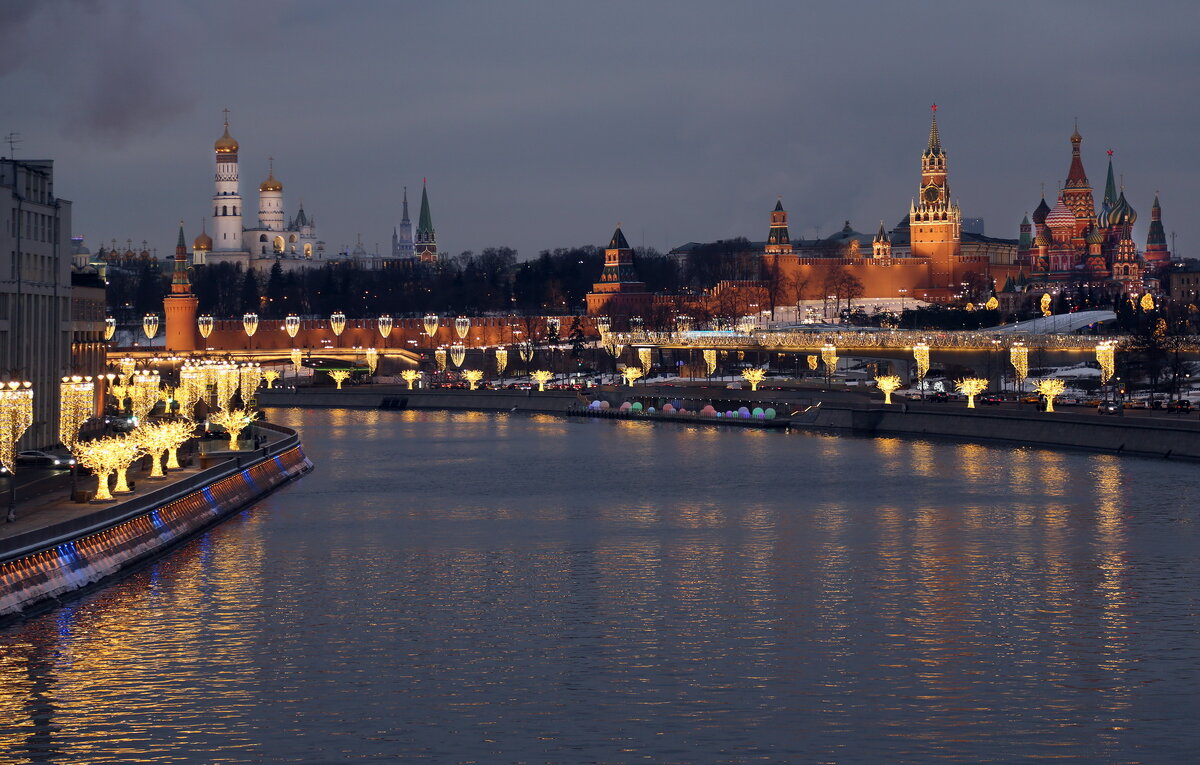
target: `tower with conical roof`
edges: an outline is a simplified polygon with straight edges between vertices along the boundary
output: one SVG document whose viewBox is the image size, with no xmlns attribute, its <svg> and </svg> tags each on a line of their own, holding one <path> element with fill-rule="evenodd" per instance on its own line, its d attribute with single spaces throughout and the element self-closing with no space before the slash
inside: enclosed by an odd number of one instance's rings
<svg viewBox="0 0 1200 765">
<path fill-rule="evenodd" d="M 196 350 L 198 298 L 192 293 L 188 272 L 187 251 L 182 222 L 181 221 L 175 252 L 170 293 L 164 297 L 165 337 L 166 350 L 176 352 Z"/>
<path fill-rule="evenodd" d="M 422 197 L 414 248 L 414 254 L 422 262 L 436 262 L 438 258 L 438 250 L 436 232 L 433 226 L 427 190 L 426 180 L 423 179 Z"/>
<path fill-rule="evenodd" d="M 946 156 L 941 144 L 936 116 L 937 104 L 931 107 L 933 112 L 927 148 L 922 155 L 921 181 L 917 199 L 910 206 L 909 220 L 911 257 L 928 258 L 930 265 L 929 286 L 936 290 L 947 290 L 943 295 L 947 300 L 953 288 L 955 260 L 960 253 L 961 225 L 961 213 L 958 206 L 951 198 L 948 183 Z"/>
<path fill-rule="evenodd" d="M 633 261 L 633 252 L 618 224 L 605 251 L 604 265 L 598 282 L 593 284 L 593 290 L 587 296 L 588 313 L 592 315 L 602 314 L 628 316 L 644 313 L 649 308 L 652 297 L 646 290 L 646 284 L 638 280 Z"/>
<path fill-rule="evenodd" d="M 1161 219 L 1161 206 L 1156 192 L 1151 212 L 1151 221 L 1147 238 L 1147 242 L 1144 252 L 1144 258 L 1148 266 L 1157 268 L 1166 264 L 1170 259 L 1170 254 L 1167 244 L 1164 228 Z"/>
<path fill-rule="evenodd" d="M 1082 137 L 1076 127 L 1070 138 L 1072 146 L 1072 156 L 1067 178 L 1062 191 L 1063 202 L 1071 211 L 1076 219 L 1073 238 L 1080 240 L 1077 244 L 1081 245 L 1084 232 L 1095 222 L 1096 214 L 1092 190 L 1081 160 L 1081 147 Z"/>
<path fill-rule="evenodd" d="M 393 230 L 393 256 L 400 258 L 412 258 L 414 254 L 414 245 L 412 225 L 409 215 L 407 195 L 407 187 L 403 189 L 402 217 L 398 227 Z"/>
<path fill-rule="evenodd" d="M 793 252 L 793 247 L 790 241 L 788 228 L 787 213 L 782 206 L 780 198 L 771 214 L 771 219 L 769 232 L 764 252 L 768 254 L 789 254 Z"/>
<path fill-rule="evenodd" d="M 225 109 L 224 133 L 214 144 L 216 165 L 215 184 L 215 192 L 213 200 L 213 219 L 214 223 L 213 244 L 214 251 L 243 251 L 242 201 L 240 196 L 239 183 L 238 154 L 239 144 L 229 133 L 228 109 Z"/>
<path fill-rule="evenodd" d="M 882 266 L 890 263 L 892 255 L 892 247 L 891 242 L 883 221 L 881 219 L 879 229 L 872 242 L 872 251 L 873 259 Z"/>
</svg>

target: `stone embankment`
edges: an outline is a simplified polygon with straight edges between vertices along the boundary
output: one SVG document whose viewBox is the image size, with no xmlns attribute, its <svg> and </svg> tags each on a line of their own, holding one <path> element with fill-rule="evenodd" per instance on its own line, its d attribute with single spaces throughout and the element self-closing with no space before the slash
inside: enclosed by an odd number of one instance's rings
<svg viewBox="0 0 1200 765">
<path fill-rule="evenodd" d="M 665 400 L 681 399 L 690 410 L 711 403 L 719 410 L 758 406 L 775 408 L 791 429 L 807 429 L 870 435 L 902 435 L 1086 450 L 1153 457 L 1200 460 L 1200 423 L 1195 419 L 1141 416 L 1113 417 L 1064 407 L 1054 413 L 1037 412 L 1032 406 L 967 409 L 962 401 L 939 404 L 900 400 L 889 406 L 862 392 L 808 389 L 751 391 L 709 387 L 639 385 L 633 388 L 596 388 L 584 391 L 451 390 L 407 390 L 402 386 L 361 386 L 341 391 L 319 388 L 262 392 L 259 403 L 264 406 L 333 407 L 507 411 L 565 414 L 586 406 L 588 401 L 599 396 L 615 406 L 626 400 L 660 407 Z M 724 422 L 689 415 L 670 419 L 720 425 Z M 638 419 L 667 419 L 652 414 Z"/>
<path fill-rule="evenodd" d="M 188 477 L 122 503 L 91 510 L 85 506 L 74 517 L 0 539 L 0 623 L 52 607 L 62 598 L 100 586 L 109 579 L 174 547 L 198 532 L 263 497 L 286 482 L 307 472 L 313 467 L 301 448 L 298 433 L 279 426 L 262 423 L 256 425 L 276 432 L 269 446 L 252 452 L 232 452 L 210 458 L 217 463 Z"/>
</svg>

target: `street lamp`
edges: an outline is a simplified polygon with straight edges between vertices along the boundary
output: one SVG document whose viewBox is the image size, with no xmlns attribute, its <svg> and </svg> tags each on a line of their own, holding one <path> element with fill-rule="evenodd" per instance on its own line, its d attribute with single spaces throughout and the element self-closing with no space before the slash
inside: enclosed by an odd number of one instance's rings
<svg viewBox="0 0 1200 765">
<path fill-rule="evenodd" d="M 15 500 L 16 492 L 15 459 L 16 443 L 32 423 L 33 399 L 32 383 L 28 381 L 11 381 L 0 387 L 0 465 L 7 469 L 10 484 L 7 522 L 15 521 Z"/>
<path fill-rule="evenodd" d="M 202 315 L 197 318 L 197 326 L 202 338 L 205 342 L 205 351 L 208 351 L 208 339 L 212 332 L 214 327 L 214 318 L 210 315 Z"/>
<path fill-rule="evenodd" d="M 155 314 L 146 314 L 143 319 L 143 330 L 147 340 L 152 340 L 157 333 L 159 325 L 159 317 Z"/>
</svg>

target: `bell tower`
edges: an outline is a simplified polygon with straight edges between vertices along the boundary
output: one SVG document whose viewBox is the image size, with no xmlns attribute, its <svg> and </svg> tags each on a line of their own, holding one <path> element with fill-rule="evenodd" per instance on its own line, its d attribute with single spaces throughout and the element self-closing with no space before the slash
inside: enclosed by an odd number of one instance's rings
<svg viewBox="0 0 1200 765">
<path fill-rule="evenodd" d="M 910 205 L 910 232 L 912 257 L 928 258 L 930 263 L 930 287 L 937 289 L 953 289 L 953 261 L 960 252 L 961 214 L 957 205 L 951 200 L 947 176 L 946 155 L 942 148 L 936 118 L 937 104 L 931 106 L 933 112 L 927 148 L 922 155 L 921 181 L 917 199 Z"/>
</svg>

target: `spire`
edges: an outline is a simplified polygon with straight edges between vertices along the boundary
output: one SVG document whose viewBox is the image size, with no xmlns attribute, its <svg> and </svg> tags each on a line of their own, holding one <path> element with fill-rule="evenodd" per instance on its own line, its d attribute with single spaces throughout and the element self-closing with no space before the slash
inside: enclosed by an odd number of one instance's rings
<svg viewBox="0 0 1200 765">
<path fill-rule="evenodd" d="M 423 179 L 423 183 L 421 205 L 418 224 L 418 236 L 423 234 L 432 235 L 434 231 L 432 221 L 425 179 Z"/>
<path fill-rule="evenodd" d="M 774 207 L 774 211 L 779 212 L 785 211 L 784 210 L 783 206 L 782 208 L 781 198 L 777 198 L 777 204 L 775 208 Z"/>
<path fill-rule="evenodd" d="M 936 103 L 931 105 L 932 114 L 930 131 L 927 150 L 926 154 L 941 154 L 942 150 L 936 117 L 937 106 Z"/>
<path fill-rule="evenodd" d="M 1151 214 L 1151 220 L 1147 240 L 1148 250 L 1153 246 L 1158 245 L 1165 249 L 1167 243 L 1164 229 L 1161 220 L 1161 208 L 1157 193 L 1156 193 L 1153 204 Z"/>
<path fill-rule="evenodd" d="M 402 222 L 409 222 L 409 216 L 407 194 L 407 188 L 405 185 L 403 192 L 403 207 Z"/>
<path fill-rule="evenodd" d="M 1076 124 L 1076 128 L 1070 138 L 1072 145 L 1072 158 L 1065 186 L 1067 188 L 1089 188 L 1089 183 L 1081 161 L 1080 148 L 1082 137 L 1079 133 Z"/>
<path fill-rule="evenodd" d="M 1117 192 L 1114 177 L 1112 158 L 1114 153 L 1112 149 L 1107 150 L 1108 158 L 1108 163 L 1107 176 L 1103 202 L 1104 206 L 1110 208 L 1117 201 Z"/>
<path fill-rule="evenodd" d="M 187 271 L 187 250 L 183 227 L 183 222 L 181 219 L 175 254 L 171 285 L 171 295 L 191 295 L 190 282 Z"/>
<path fill-rule="evenodd" d="M 876 242 L 888 242 L 889 240 L 888 235 L 885 228 L 884 222 L 881 220 L 878 232 L 874 240 Z"/>
</svg>

